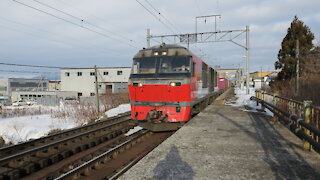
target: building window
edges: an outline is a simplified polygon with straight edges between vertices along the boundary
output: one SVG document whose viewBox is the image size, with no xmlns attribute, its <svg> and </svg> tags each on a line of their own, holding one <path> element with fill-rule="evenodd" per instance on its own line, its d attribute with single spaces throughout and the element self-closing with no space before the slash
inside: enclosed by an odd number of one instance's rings
<svg viewBox="0 0 320 180">
<path fill-rule="evenodd" d="M 80 92 L 78 92 L 78 97 L 82 96 L 82 93 Z"/>
<path fill-rule="evenodd" d="M 77 76 L 82 76 L 82 72 L 77 72 Z"/>
<path fill-rule="evenodd" d="M 95 72 L 90 72 L 90 76 L 95 76 Z"/>
<path fill-rule="evenodd" d="M 95 93 L 90 93 L 90 96 L 95 96 Z"/>
<path fill-rule="evenodd" d="M 70 73 L 69 72 L 65 72 L 65 76 L 70 76 Z"/>
<path fill-rule="evenodd" d="M 117 75 L 122 75 L 123 73 L 123 71 L 117 71 Z"/>
<path fill-rule="evenodd" d="M 108 75 L 108 71 L 104 71 L 106 72 L 103 72 L 103 75 Z"/>
</svg>

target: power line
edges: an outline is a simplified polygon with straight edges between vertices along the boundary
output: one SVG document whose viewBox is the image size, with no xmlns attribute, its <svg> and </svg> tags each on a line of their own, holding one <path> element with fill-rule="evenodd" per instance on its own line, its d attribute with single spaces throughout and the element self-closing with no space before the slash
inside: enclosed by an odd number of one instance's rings
<svg viewBox="0 0 320 180">
<path fill-rule="evenodd" d="M 84 26 L 73 22 L 69 20 L 62 18 L 53 14 L 40 9 L 34 7 L 29 5 L 16 0 L 13 0 L 13 1 L 22 5 L 30 8 L 40 12 L 48 15 L 58 19 L 66 22 L 79 27 L 87 30 L 100 35 L 107 38 L 114 40 L 119 42 L 119 40 L 112 37 L 103 33 L 99 32 Z M 137 47 L 125 42 L 122 42 L 132 47 L 137 48 L 139 47 Z"/>
<path fill-rule="evenodd" d="M 173 28 L 177 29 L 166 17 L 162 15 L 160 11 L 155 8 L 148 0 L 145 0 L 146 3 L 155 11 L 167 21 Z M 143 7 L 154 17 L 164 25 L 166 25 L 164 26 L 169 27 L 165 24 L 163 23 L 165 22 L 162 22 L 160 18 L 158 18 L 147 8 L 140 2 L 137 0 L 136 1 Z M 195 45 L 194 45 L 197 50 L 198 48 L 200 52 L 202 52 L 201 48 L 200 48 Z M 174 33 L 175 33 L 170 27 L 169 29 Z M 152 40 L 154 40 L 153 38 Z M 179 30 L 178 31 L 179 33 Z"/>
<path fill-rule="evenodd" d="M 197 7 L 199 14 L 202 15 L 202 13 L 199 5 L 197 0 L 194 0 L 195 3 Z"/>
<path fill-rule="evenodd" d="M 41 2 L 37 0 L 32 0 L 44 6 L 59 12 L 66 15 L 78 20 L 83 21 L 85 20 L 82 19 L 77 17 L 65 12 L 51 6 L 45 3 Z"/>
<path fill-rule="evenodd" d="M 42 39 L 46 39 L 46 40 L 55 42 L 70 46 L 70 47 L 74 47 L 75 45 L 84 48 L 89 48 L 86 46 L 83 45 L 85 44 L 89 44 L 86 42 L 78 40 L 80 39 L 70 38 L 69 36 L 69 39 L 73 41 L 77 41 L 79 43 L 74 44 L 67 41 L 65 41 L 57 40 L 40 36 L 37 34 L 35 34 L 23 31 L 9 27 L 1 26 L 7 29 L 9 29 L 13 31 L 20 32 Z M 2 20 L 14 24 L 30 28 L 31 29 L 41 32 L 43 32 L 51 34 L 56 36 L 60 36 L 59 34 L 48 31 L 44 29 L 36 28 L 26 24 L 11 20 L 0 16 L 0 20 Z M 89 46 L 96 51 L 97 51 L 104 54 L 110 54 L 109 52 L 98 49 L 96 48 L 99 47 L 95 45 Z M 107 50 L 116 51 L 113 49 L 105 49 Z"/>
<path fill-rule="evenodd" d="M 92 14 L 86 11 L 84 11 L 75 7 L 73 7 L 75 6 L 68 3 L 64 2 L 60 0 L 55 0 L 57 1 L 64 5 L 68 6 L 70 8 L 77 10 L 78 12 L 87 14 L 87 15 L 92 17 L 96 19 L 96 20 L 103 21 L 104 23 L 105 19 L 103 19 Z M 122 35 L 122 34 L 115 32 L 109 30 L 95 25 L 89 24 L 87 20 L 86 22 L 84 19 L 84 22 L 95 27 L 108 32 L 120 37 L 124 39 L 129 40 L 129 41 L 138 43 L 143 45 L 144 44 L 139 41 L 135 41 L 127 37 Z M 142 39 L 145 37 L 140 38 Z M 79 19 L 81 19 L 80 17 Z M 112 24 L 111 26 L 113 26 Z"/>
<path fill-rule="evenodd" d="M 150 7 L 156 11 L 159 15 L 163 17 L 163 19 L 167 21 L 171 26 L 179 32 L 179 30 L 174 26 L 176 25 L 172 25 L 174 24 L 170 22 L 172 21 L 170 21 L 158 10 L 147 0 L 145 0 Z"/>
<path fill-rule="evenodd" d="M 171 29 L 173 28 L 171 28 L 160 19 L 161 18 L 155 17 L 157 16 L 153 14 L 155 13 L 153 13 L 144 5 L 139 1 L 137 0 L 135 1 L 137 2 L 146 10 L 156 19 L 166 27 L 173 33 L 176 33 Z"/>
<path fill-rule="evenodd" d="M 12 72 L 16 73 L 14 72 L 23 73 L 28 73 L 43 74 L 59 74 L 59 72 L 45 72 L 31 71 L 27 71 L 13 70 L 1 70 L 0 68 L 0 72 Z"/>
<path fill-rule="evenodd" d="M 67 68 L 71 68 L 69 67 L 65 67 L 51 66 L 36 65 L 17 64 L 13 63 L 8 63 L 0 62 L 0 65 L 15 66 L 31 67 L 42 68 L 49 68 L 58 69 Z"/>
<path fill-rule="evenodd" d="M 77 17 L 71 14 L 64 11 L 58 9 L 48 4 L 41 2 L 37 0 L 33 0 L 36 2 L 44 6 L 54 10 L 71 17 L 75 19 L 80 21 L 82 24 L 82 26 L 84 22 L 85 23 L 92 26 L 104 31 L 105 31 L 112 34 L 117 36 L 130 42 L 134 42 L 133 40 L 126 37 L 118 33 L 116 33 L 102 27 L 96 25 L 87 21 L 82 18 Z"/>
</svg>

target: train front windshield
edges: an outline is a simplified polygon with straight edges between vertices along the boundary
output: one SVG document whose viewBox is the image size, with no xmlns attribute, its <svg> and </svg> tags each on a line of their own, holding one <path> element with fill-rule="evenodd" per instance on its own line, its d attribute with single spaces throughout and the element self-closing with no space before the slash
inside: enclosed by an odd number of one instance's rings
<svg viewBox="0 0 320 180">
<path fill-rule="evenodd" d="M 190 73 L 191 69 L 190 64 L 190 57 L 151 57 L 153 58 L 148 58 L 134 59 L 134 61 L 132 69 L 132 74 L 162 74 L 183 73 Z"/>
</svg>

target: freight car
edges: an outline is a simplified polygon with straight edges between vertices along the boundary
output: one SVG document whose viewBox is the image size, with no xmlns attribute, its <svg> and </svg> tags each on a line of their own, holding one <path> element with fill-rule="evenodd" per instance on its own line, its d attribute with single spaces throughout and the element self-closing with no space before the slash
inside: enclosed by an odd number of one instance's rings
<svg viewBox="0 0 320 180">
<path fill-rule="evenodd" d="M 174 130 L 178 128 L 183 124 L 190 120 L 191 116 L 199 112 L 214 100 L 218 93 L 217 81 L 218 79 L 217 72 L 186 48 L 178 45 L 161 44 L 147 49 L 142 49 L 134 56 L 133 61 L 132 71 L 130 75 L 128 88 L 130 96 L 131 114 L 132 119 L 139 122 L 140 126 L 153 131 L 165 131 Z"/>
</svg>

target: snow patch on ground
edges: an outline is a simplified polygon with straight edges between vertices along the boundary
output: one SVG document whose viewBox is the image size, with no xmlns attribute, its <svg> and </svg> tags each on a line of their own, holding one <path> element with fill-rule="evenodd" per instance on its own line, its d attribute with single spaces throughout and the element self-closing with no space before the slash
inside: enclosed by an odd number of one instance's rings
<svg viewBox="0 0 320 180">
<path fill-rule="evenodd" d="M 34 109 L 41 108 L 41 110 L 47 110 L 45 114 L 14 117 L 0 118 L 0 136 L 2 136 L 6 142 L 6 143 L 11 142 L 15 144 L 21 142 L 27 141 L 27 140 L 39 138 L 48 134 L 49 131 L 53 129 L 67 129 L 75 127 L 84 124 L 73 118 L 55 118 L 50 115 L 50 111 L 64 107 L 67 107 L 63 104 L 58 107 L 37 106 L 23 107 L 6 107 L 9 109 L 30 108 L 30 110 Z M 130 104 L 122 104 L 117 107 L 110 110 L 105 113 L 109 117 L 115 116 L 122 113 L 130 111 Z"/>
<path fill-rule="evenodd" d="M 130 104 L 122 104 L 117 107 L 109 110 L 104 113 L 109 117 L 116 116 L 116 115 L 130 111 L 131 111 L 131 107 Z"/>
<path fill-rule="evenodd" d="M 236 87 L 235 92 L 237 99 L 236 101 L 233 101 L 225 104 L 228 105 L 239 107 L 242 106 L 247 106 L 251 108 L 252 108 L 252 110 L 242 109 L 240 109 L 246 112 L 261 112 L 256 110 L 258 109 L 261 109 L 261 105 L 259 103 L 258 107 L 256 101 L 249 100 L 251 96 L 255 96 L 255 90 L 254 88 L 250 88 L 249 90 L 249 94 L 246 94 L 246 88 L 242 89 L 237 88 Z M 263 112 L 267 115 L 273 116 L 273 114 L 269 109 L 265 108 L 265 112 Z"/>
<path fill-rule="evenodd" d="M 0 119 L 1 126 L 0 127 L 0 136 L 2 136 L 6 142 L 11 142 L 16 143 L 26 141 L 30 139 L 34 139 L 39 138 L 47 134 L 50 130 L 55 129 L 66 129 L 71 128 L 77 126 L 77 125 L 73 120 L 69 119 L 57 119 L 51 118 L 51 116 L 47 114 L 44 115 L 26 116 L 21 117 L 5 118 Z"/>
<path fill-rule="evenodd" d="M 255 101 L 251 101 L 250 98 L 251 96 L 255 96 L 255 90 L 254 88 L 250 88 L 249 90 L 249 94 L 246 94 L 246 90 L 245 88 L 243 89 L 237 88 L 236 87 L 235 92 L 237 99 L 234 103 L 235 104 L 230 104 L 228 105 L 235 106 L 246 106 L 253 107 L 253 108 L 257 107 Z"/>
<path fill-rule="evenodd" d="M 125 135 L 125 136 L 129 136 L 143 129 L 143 127 L 137 126 L 133 127 L 135 128 L 129 130 Z"/>
</svg>

